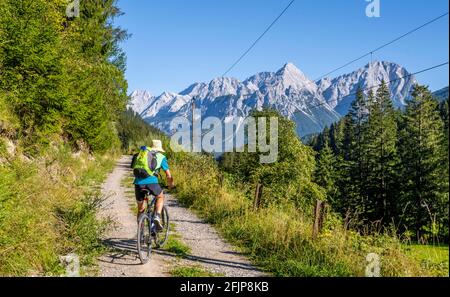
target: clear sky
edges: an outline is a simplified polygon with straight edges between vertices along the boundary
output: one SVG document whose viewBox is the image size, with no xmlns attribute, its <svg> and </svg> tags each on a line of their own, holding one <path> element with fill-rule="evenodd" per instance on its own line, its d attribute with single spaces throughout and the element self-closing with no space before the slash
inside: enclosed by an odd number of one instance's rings
<svg viewBox="0 0 450 297">
<path fill-rule="evenodd" d="M 195 82 L 208 81 L 223 74 L 226 70 L 254 41 L 286 6 L 291 0 L 119 0 L 119 6 L 125 14 L 114 22 L 133 35 L 122 46 L 127 54 L 127 76 L 130 92 L 136 89 L 144 89 L 157 96 L 164 91 L 179 92 Z M 287 62 L 292 62 L 310 78 L 314 79 L 438 16 L 448 11 L 448 0 L 380 0 L 382 15 L 378 18 L 368 18 L 365 13 L 368 2 L 364 0 L 297 0 L 292 6 L 240 64 L 228 75 L 242 80 L 260 71 L 276 71 Z M 414 72 L 449 60 L 449 16 L 438 21 L 374 54 L 374 60 L 385 60 L 395 62 Z M 416 76 L 421 83 L 429 85 L 433 91 L 449 85 L 448 65 L 441 68 Z M 370 57 L 347 67 L 331 76 L 350 72 L 369 63 Z"/>
</svg>

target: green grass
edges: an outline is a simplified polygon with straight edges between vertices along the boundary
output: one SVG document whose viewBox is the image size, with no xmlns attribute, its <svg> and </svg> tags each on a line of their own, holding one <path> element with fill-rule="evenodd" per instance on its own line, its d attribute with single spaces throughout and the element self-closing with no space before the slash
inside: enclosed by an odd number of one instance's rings
<svg viewBox="0 0 450 297">
<path fill-rule="evenodd" d="M 130 209 L 134 215 L 135 214 L 136 214 L 138 210 L 136 201 L 134 188 L 133 184 L 134 178 L 131 173 L 125 175 L 123 179 L 121 181 L 121 185 L 125 192 L 125 195 L 127 199 Z"/>
<path fill-rule="evenodd" d="M 227 180 L 221 188 L 218 182 L 220 173 L 211 158 L 197 155 L 179 154 L 172 157 L 172 170 L 177 186 L 175 194 L 182 204 L 193 209 L 209 223 L 214 224 L 219 232 L 231 243 L 248 255 L 260 268 L 277 276 L 364 276 L 367 263 L 366 258 L 369 253 L 377 253 L 381 258 L 381 276 L 440 276 L 442 271 L 448 272 L 448 266 L 441 269 L 433 269 L 406 253 L 399 239 L 392 233 L 377 234 L 366 236 L 344 229 L 342 218 L 332 213 L 327 214 L 323 231 L 317 239 L 312 239 L 312 228 L 313 220 L 311 216 L 314 207 L 300 209 L 292 203 L 284 203 L 270 204 L 257 211 L 252 210 L 252 195 L 255 191 L 248 191 L 251 185 L 235 184 Z"/>
<path fill-rule="evenodd" d="M 109 222 L 98 220 L 96 216 L 101 198 L 99 186 L 114 165 L 114 158 L 112 154 L 105 157 L 97 156 L 93 157 L 83 152 L 80 156 L 73 156 L 70 148 L 63 146 L 50 148 L 47 153 L 27 163 L 19 158 L 20 152 L 7 163 L 0 164 L 0 244 L 0 276 L 25 276 L 34 275 L 41 276 L 62 275 L 66 272 L 59 258 L 74 252 L 80 257 L 81 275 L 87 274 L 95 263 L 95 258 L 105 250 L 100 239 Z"/>
<path fill-rule="evenodd" d="M 173 268 L 170 272 L 170 274 L 175 277 L 219 277 L 223 276 L 223 274 L 219 274 L 208 271 L 200 266 L 177 266 L 179 267 Z"/>
<path fill-rule="evenodd" d="M 428 245 L 412 244 L 410 245 L 404 245 L 404 248 L 407 254 L 413 258 L 419 261 L 425 269 L 433 271 L 435 275 L 442 276 L 449 276 L 449 245 Z"/>
<path fill-rule="evenodd" d="M 180 237 L 176 234 L 172 233 L 163 249 L 168 252 L 173 253 L 179 257 L 184 257 L 188 256 L 191 252 L 191 248 L 183 243 L 182 241 L 181 243 Z"/>
</svg>

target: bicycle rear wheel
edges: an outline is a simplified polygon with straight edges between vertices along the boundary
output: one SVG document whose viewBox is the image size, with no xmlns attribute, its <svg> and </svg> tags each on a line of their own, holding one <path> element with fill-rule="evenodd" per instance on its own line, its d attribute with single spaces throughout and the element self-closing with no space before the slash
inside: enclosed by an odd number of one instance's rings
<svg viewBox="0 0 450 297">
<path fill-rule="evenodd" d="M 168 211 L 166 207 L 164 205 L 161 216 L 163 225 L 163 229 L 161 231 L 156 234 L 155 241 L 156 247 L 159 248 L 163 247 L 166 243 L 168 239 L 170 226 L 170 220 Z"/>
<path fill-rule="evenodd" d="M 150 219 L 147 214 L 143 214 L 140 219 L 138 225 L 137 244 L 137 248 L 138 254 L 142 264 L 146 264 L 150 258 L 152 247 L 152 239 L 150 231 L 151 227 Z"/>
</svg>

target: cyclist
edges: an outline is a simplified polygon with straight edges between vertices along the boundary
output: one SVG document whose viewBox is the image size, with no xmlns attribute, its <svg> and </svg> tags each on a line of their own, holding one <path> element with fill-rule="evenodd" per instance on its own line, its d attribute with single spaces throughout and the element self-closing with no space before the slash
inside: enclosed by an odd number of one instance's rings
<svg viewBox="0 0 450 297">
<path fill-rule="evenodd" d="M 161 231 L 163 228 L 163 223 L 161 217 L 164 201 L 164 196 L 162 188 L 159 183 L 158 176 L 159 170 L 162 169 L 165 173 L 169 189 L 173 189 L 174 183 L 173 178 L 170 171 L 167 159 L 163 154 L 165 152 L 162 147 L 162 142 L 159 140 L 153 140 L 151 149 L 145 146 L 141 147 L 139 153 L 134 155 L 131 166 L 135 177 L 134 183 L 135 187 L 135 192 L 138 208 L 137 220 L 139 221 L 140 215 L 144 213 L 145 209 L 145 194 L 144 190 L 147 190 L 156 197 L 155 213 L 154 221 L 157 231 Z"/>
</svg>

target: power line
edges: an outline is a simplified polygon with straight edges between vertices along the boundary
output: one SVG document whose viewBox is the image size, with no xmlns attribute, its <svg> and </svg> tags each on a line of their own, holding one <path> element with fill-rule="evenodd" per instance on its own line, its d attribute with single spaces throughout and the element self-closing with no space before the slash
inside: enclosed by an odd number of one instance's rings
<svg viewBox="0 0 450 297">
<path fill-rule="evenodd" d="M 398 77 L 398 78 L 383 82 L 387 85 L 388 85 L 402 79 L 405 79 L 410 77 L 416 75 L 436 69 L 449 64 L 449 61 L 443 63 L 417 71 L 413 73 L 411 73 L 402 77 Z M 373 89 L 382 86 L 382 83 L 377 85 L 366 88 L 360 88 L 361 91 L 365 91 Z M 328 102 L 324 102 L 316 105 L 310 106 L 308 108 L 309 110 L 315 108 L 328 104 Z M 357 93 L 356 91 L 345 96 L 340 98 L 341 99 L 356 95 Z M 209 131 L 205 131 L 202 135 L 202 136 L 206 135 Z M 224 115 L 221 120 L 223 120 L 226 116 L 227 115 Z M 300 112 L 301 110 L 296 107 Z"/>
<path fill-rule="evenodd" d="M 405 79 L 410 77 L 416 75 L 436 69 L 449 64 L 449 61 L 430 67 L 411 73 L 402 77 L 400 77 L 387 81 L 383 82 L 387 85 L 393 83 L 402 79 Z M 328 102 L 324 101 L 322 103 L 310 106 L 306 109 L 310 110 L 321 106 L 329 104 Z M 382 86 L 382 84 L 378 84 L 373 86 L 364 88 L 360 88 L 361 91 L 367 91 Z M 350 93 L 347 95 L 339 98 L 342 99 L 352 96 L 355 96 L 358 92 L 352 92 L 354 93 Z M 301 109 L 296 106 L 294 107 L 299 110 L 297 111 L 302 111 L 302 109 Z M 222 118 L 222 121 L 226 116 L 225 114 Z"/>
<path fill-rule="evenodd" d="M 236 62 L 231 65 L 224 73 L 222 77 L 226 76 L 237 64 L 249 53 L 256 45 L 265 35 L 276 23 L 285 13 L 295 1 L 296 0 L 292 0 L 278 16 L 266 29 L 255 41 L 236 61 Z"/>
<path fill-rule="evenodd" d="M 313 81 L 310 81 L 306 83 L 312 84 L 321 79 L 364 58 L 368 56 L 372 57 L 374 53 L 390 45 L 411 34 L 431 24 L 448 15 L 449 11 L 413 29 L 386 43 L 372 50 L 357 58 L 350 61 L 339 67 L 332 70 L 321 76 Z M 281 17 L 289 8 L 295 0 L 292 0 L 288 5 L 276 19 L 272 23 L 266 30 L 252 45 L 223 75 L 224 76 L 232 70 L 250 51 L 257 43 L 270 29 Z M 406 76 L 395 79 L 385 83 L 391 83 L 396 81 L 402 79 L 434 69 L 448 64 L 448 62 L 438 65 L 410 74 Z M 311 107 L 309 108 L 313 108 L 328 104 L 325 102 Z M 340 98 L 342 99 L 356 94 L 357 93 L 352 93 Z M 376 85 L 369 88 L 372 89 L 380 86 L 381 85 Z"/>
<path fill-rule="evenodd" d="M 390 84 L 399 80 L 408 78 L 412 76 L 436 69 L 449 64 L 449 61 L 442 63 L 413 73 L 387 81 L 385 81 L 385 84 Z M 383 84 L 379 84 L 377 85 L 359 89 L 362 91 L 366 91 L 371 90 L 379 87 Z M 309 109 L 310 109 L 322 106 L 326 104 L 328 104 L 328 102 L 324 102 L 319 104 L 309 107 Z M 358 92 L 354 92 L 342 97 L 339 98 L 342 99 L 358 94 L 356 93 Z"/>
<path fill-rule="evenodd" d="M 315 85 L 315 81 L 317 81 L 333 73 L 358 61 L 370 55 L 372 59 L 374 53 L 388 46 L 425 27 L 431 24 L 448 15 L 449 11 L 413 29 L 386 43 L 370 51 L 359 57 L 348 62 L 341 66 L 330 71 L 313 81 L 307 82 Z M 296 0 L 292 0 L 280 14 L 269 26 L 258 38 L 239 58 L 222 76 L 226 76 L 247 54 L 251 51 L 262 38 L 275 24 L 279 20 L 295 1 Z M 449 62 L 443 63 L 414 73 L 385 82 L 385 83 L 389 84 L 399 80 L 403 79 L 425 72 L 441 67 L 448 64 Z M 323 103 L 309 107 L 309 109 L 318 107 L 329 103 L 323 101 Z M 382 85 L 380 84 L 362 90 L 368 90 L 376 88 Z M 351 93 L 339 99 L 342 99 L 351 96 L 356 95 L 356 93 Z"/>
<path fill-rule="evenodd" d="M 427 26 L 448 15 L 450 13 L 448 12 L 445 13 L 419 26 L 388 42 L 370 51 L 359 57 L 352 60 L 337 68 L 336 68 L 314 80 L 315 81 L 317 81 L 327 76 L 360 60 L 370 55 L 371 56 L 376 52 L 388 46 L 409 35 Z"/>
</svg>

